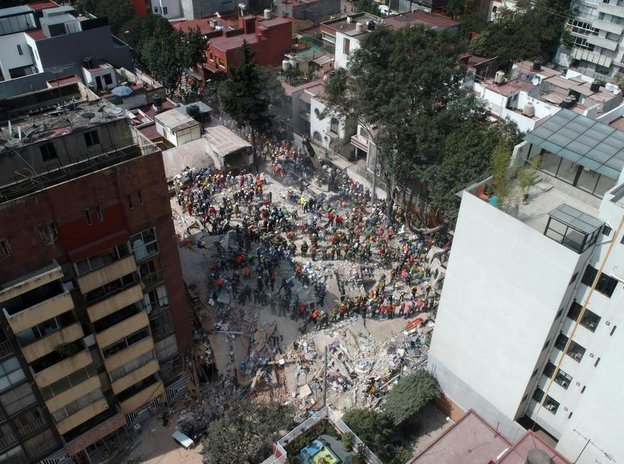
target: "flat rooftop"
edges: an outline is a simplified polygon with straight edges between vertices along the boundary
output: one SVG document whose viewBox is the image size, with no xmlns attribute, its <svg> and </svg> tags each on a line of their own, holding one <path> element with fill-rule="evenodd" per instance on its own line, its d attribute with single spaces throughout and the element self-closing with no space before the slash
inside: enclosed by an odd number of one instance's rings
<svg viewBox="0 0 624 464">
<path fill-rule="evenodd" d="M 527 461 L 527 457 L 530 452 L 535 449 L 540 450 L 547 454 L 550 459 L 550 463 L 555 464 L 571 464 L 571 462 L 566 459 L 553 449 L 536 435 L 533 431 L 528 431 L 519 441 L 514 444 L 512 448 L 507 451 L 496 464 L 525 464 Z"/>
<path fill-rule="evenodd" d="M 28 112 L 21 117 L 11 118 L 11 132 L 7 123 L 0 124 L 0 152 L 5 150 L 40 142 L 44 140 L 65 136 L 72 132 L 126 118 L 126 114 L 123 109 L 109 103 L 105 100 L 77 100 L 73 96 L 57 103 L 47 104 L 42 101 L 42 107 L 47 109 L 40 112 Z M 21 140 L 19 136 L 21 131 Z"/>
<path fill-rule="evenodd" d="M 528 204 L 521 202 L 522 194 L 520 187 L 516 184 L 512 184 L 509 196 L 514 206 L 518 205 L 515 218 L 542 234 L 545 230 L 551 213 L 563 204 L 567 205 L 594 218 L 598 218 L 598 212 L 601 200 L 581 190 L 552 177 L 542 172 L 537 172 L 537 184 L 530 188 L 529 193 Z M 478 196 L 478 189 L 472 187 L 469 192 Z M 488 198 L 483 198 L 485 202 Z"/>
<path fill-rule="evenodd" d="M 176 108 L 160 113 L 155 116 L 155 120 L 165 126 L 169 128 L 173 131 L 177 131 L 193 127 L 199 125 L 199 122 L 182 112 L 181 112 Z"/>
<path fill-rule="evenodd" d="M 471 410 L 453 426 L 432 443 L 419 455 L 408 464 L 486 464 L 490 462 L 496 462 L 497 457 L 511 447 L 511 443 L 491 426 L 475 412 Z"/>
</svg>

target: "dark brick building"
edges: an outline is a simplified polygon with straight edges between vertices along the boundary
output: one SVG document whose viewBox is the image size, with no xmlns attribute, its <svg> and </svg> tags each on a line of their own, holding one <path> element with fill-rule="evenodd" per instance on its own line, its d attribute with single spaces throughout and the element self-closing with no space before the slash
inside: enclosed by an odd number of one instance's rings
<svg viewBox="0 0 624 464">
<path fill-rule="evenodd" d="M 73 84 L 61 90 L 42 91 L 3 102 L 13 120 L 0 122 L 0 344 L 0 462 L 32 463 L 51 456 L 83 462 L 98 462 L 94 443 L 114 437 L 119 431 L 161 411 L 187 381 L 184 358 L 192 343 L 191 319 L 185 293 L 161 154 L 157 147 L 144 140 L 130 127 L 123 111 L 102 101 L 80 99 L 80 84 Z M 20 108 L 29 112 L 28 117 L 19 116 Z M 36 101 L 37 109 L 28 108 Z"/>
</svg>

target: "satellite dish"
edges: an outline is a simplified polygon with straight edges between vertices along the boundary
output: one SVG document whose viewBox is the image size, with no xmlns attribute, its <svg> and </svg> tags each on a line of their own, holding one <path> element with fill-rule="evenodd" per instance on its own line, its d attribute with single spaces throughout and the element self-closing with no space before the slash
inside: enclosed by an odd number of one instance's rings
<svg viewBox="0 0 624 464">
<path fill-rule="evenodd" d="M 81 114 L 82 117 L 89 120 L 94 118 L 95 116 L 95 114 L 91 112 L 86 112 Z"/>
</svg>

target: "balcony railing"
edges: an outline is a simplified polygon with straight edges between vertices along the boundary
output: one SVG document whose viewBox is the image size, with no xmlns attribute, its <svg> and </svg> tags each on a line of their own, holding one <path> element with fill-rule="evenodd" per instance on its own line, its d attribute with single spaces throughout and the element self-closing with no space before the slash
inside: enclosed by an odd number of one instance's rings
<svg viewBox="0 0 624 464">
<path fill-rule="evenodd" d="M 14 444 L 17 440 L 17 437 L 11 432 L 7 432 L 4 436 L 0 437 L 0 450 L 3 450 Z"/>
<path fill-rule="evenodd" d="M 140 278 L 145 287 L 151 287 L 160 283 L 164 281 L 164 274 L 162 270 L 156 270 L 158 271 L 151 272 L 140 276 Z"/>
<path fill-rule="evenodd" d="M 12 345 L 9 340 L 5 340 L 5 341 L 0 342 L 0 357 L 1 357 L 5 356 L 14 352 Z"/>
</svg>

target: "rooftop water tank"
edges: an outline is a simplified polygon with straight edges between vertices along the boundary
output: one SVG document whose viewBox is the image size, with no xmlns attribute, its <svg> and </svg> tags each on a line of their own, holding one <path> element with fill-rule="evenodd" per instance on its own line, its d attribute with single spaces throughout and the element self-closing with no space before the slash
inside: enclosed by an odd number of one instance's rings
<svg viewBox="0 0 624 464">
<path fill-rule="evenodd" d="M 504 83 L 505 81 L 505 75 L 504 71 L 497 71 L 495 75 L 495 77 L 494 82 L 498 85 L 500 85 Z"/>
<path fill-rule="evenodd" d="M 263 15 L 265 20 L 269 20 L 272 19 L 272 11 L 269 9 L 264 9 L 264 13 Z"/>
<path fill-rule="evenodd" d="M 364 24 L 357 21 L 355 29 L 356 33 L 360 33 L 363 32 L 364 28 Z"/>
<path fill-rule="evenodd" d="M 282 60 L 282 70 L 284 71 L 288 71 L 286 70 L 290 69 L 290 63 L 289 59 L 286 59 L 286 58 Z"/>
<path fill-rule="evenodd" d="M 528 117 L 533 117 L 535 114 L 535 108 L 533 103 L 532 102 L 528 102 L 525 106 L 523 110 L 523 114 Z"/>
</svg>

